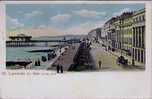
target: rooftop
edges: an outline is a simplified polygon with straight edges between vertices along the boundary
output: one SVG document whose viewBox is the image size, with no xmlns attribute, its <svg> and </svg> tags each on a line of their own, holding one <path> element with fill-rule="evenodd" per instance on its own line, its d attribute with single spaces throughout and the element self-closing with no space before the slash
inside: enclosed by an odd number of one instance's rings
<svg viewBox="0 0 152 99">
<path fill-rule="evenodd" d="M 9 36 L 9 38 L 32 38 L 32 36 L 30 36 L 23 34 L 18 34 L 14 36 Z"/>
</svg>

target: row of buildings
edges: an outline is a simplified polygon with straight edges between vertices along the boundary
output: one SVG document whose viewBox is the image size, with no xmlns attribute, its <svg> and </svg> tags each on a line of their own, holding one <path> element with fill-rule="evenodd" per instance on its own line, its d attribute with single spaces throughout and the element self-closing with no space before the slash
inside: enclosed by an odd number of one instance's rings
<svg viewBox="0 0 152 99">
<path fill-rule="evenodd" d="M 97 28 L 92 30 L 88 33 L 88 37 L 90 40 L 99 41 L 102 37 L 101 32 L 102 34 L 102 28 Z"/>
<path fill-rule="evenodd" d="M 123 55 L 129 56 L 133 59 L 141 63 L 145 63 L 145 9 L 141 9 L 141 10 L 133 12 L 125 12 L 123 13 L 119 16 L 113 17 L 104 23 L 103 27 L 95 29 L 91 31 L 90 31 L 89 35 L 90 35 L 94 34 L 96 39 L 100 38 L 102 39 L 102 43 L 110 50 L 120 52 L 122 56 Z M 104 37 L 100 35 L 104 34 Z"/>
</svg>

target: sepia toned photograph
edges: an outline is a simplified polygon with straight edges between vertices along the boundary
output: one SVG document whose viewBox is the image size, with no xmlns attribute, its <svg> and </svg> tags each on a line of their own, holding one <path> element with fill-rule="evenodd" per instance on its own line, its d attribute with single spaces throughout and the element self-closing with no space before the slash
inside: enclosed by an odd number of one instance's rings
<svg viewBox="0 0 152 99">
<path fill-rule="evenodd" d="M 77 71 L 100 71 L 98 72 L 107 71 L 141 71 L 145 70 L 145 30 L 145 6 L 143 2 L 138 4 L 6 4 L 6 69 L 15 70 L 23 69 L 24 70 L 43 70 L 54 71 L 58 73 L 63 73 L 64 71 L 68 71 L 72 72 Z"/>
</svg>

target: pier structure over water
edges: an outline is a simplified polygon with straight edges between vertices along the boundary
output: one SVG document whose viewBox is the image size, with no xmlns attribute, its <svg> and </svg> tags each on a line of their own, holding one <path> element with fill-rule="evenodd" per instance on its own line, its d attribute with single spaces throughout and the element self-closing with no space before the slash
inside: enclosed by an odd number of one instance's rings
<svg viewBox="0 0 152 99">
<path fill-rule="evenodd" d="M 11 40 L 7 41 L 6 42 L 6 46 L 8 47 L 12 47 L 25 46 L 33 46 L 33 44 L 29 42 L 31 40 L 32 36 L 28 36 L 23 34 L 19 34 L 16 36 L 9 36 L 9 39 Z M 27 42 L 28 42 L 28 43 L 27 44 Z"/>
<path fill-rule="evenodd" d="M 9 47 L 23 47 L 36 46 L 42 44 L 45 46 L 48 46 L 48 43 L 53 42 L 62 42 L 70 44 L 69 43 L 71 44 L 72 43 L 79 43 L 80 41 L 80 39 L 71 39 L 67 40 L 65 39 L 61 40 L 55 39 L 57 40 L 49 40 L 51 39 L 45 40 L 32 40 L 32 36 L 27 36 L 23 34 L 19 34 L 21 35 L 13 36 L 9 36 L 9 39 L 11 40 L 6 41 L 6 46 Z"/>
</svg>

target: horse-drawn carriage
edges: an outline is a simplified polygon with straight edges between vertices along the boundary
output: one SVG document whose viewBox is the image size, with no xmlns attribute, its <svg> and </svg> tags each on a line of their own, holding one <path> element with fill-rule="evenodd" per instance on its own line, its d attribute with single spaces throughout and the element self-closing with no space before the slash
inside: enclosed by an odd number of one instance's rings
<svg viewBox="0 0 152 99">
<path fill-rule="evenodd" d="M 124 56 L 121 56 L 117 58 L 117 64 L 128 65 L 128 59 L 125 59 Z"/>
</svg>

